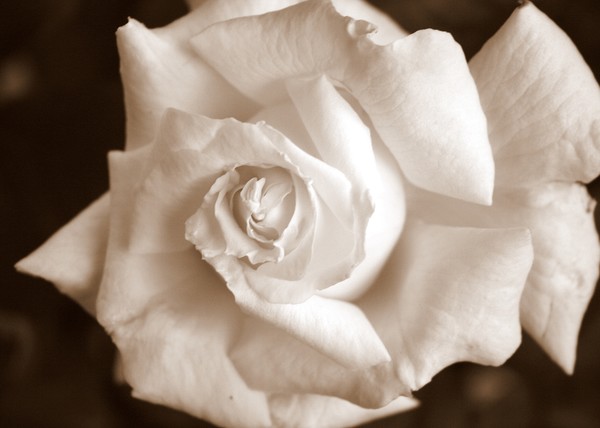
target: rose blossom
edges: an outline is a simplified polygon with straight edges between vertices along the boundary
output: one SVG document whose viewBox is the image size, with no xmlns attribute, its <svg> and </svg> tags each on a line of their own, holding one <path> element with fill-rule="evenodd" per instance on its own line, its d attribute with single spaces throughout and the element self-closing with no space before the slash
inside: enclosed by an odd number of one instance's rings
<svg viewBox="0 0 600 428">
<path fill-rule="evenodd" d="M 426 384 L 439 370 L 459 360 L 501 365 L 519 345 L 521 324 L 565 370 L 572 371 L 578 327 L 597 278 L 598 244 L 589 196 L 580 184 L 597 176 L 600 99 L 596 82 L 567 37 L 530 3 L 520 8 L 467 66 L 461 50 L 448 34 L 426 29 L 406 37 L 389 19 L 360 1 L 323 2 L 241 1 L 209 1 L 165 28 L 149 30 L 133 19 L 118 32 L 127 115 L 127 150 L 109 154 L 111 190 L 17 266 L 21 270 L 47 278 L 97 316 L 116 344 L 122 360 L 124 376 L 137 397 L 175 407 L 218 424 L 230 426 L 334 426 L 354 424 L 410 408 L 415 403 L 404 396 Z"/>
</svg>

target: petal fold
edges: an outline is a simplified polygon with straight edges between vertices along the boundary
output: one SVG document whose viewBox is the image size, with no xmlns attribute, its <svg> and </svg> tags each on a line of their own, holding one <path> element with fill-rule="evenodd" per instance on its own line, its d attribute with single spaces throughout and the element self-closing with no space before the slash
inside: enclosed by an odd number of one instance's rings
<svg viewBox="0 0 600 428">
<path fill-rule="evenodd" d="M 273 304 L 262 299 L 250 288 L 238 290 L 235 294 L 236 302 L 244 311 L 283 330 L 292 336 L 304 342 L 343 366 L 352 369 L 364 369 L 390 360 L 389 353 L 371 324 L 361 309 L 353 303 L 324 298 L 316 295 L 301 303 L 295 304 Z M 233 271 L 224 273 L 225 280 L 229 283 L 236 280 L 229 277 L 242 274 Z"/>
<path fill-rule="evenodd" d="M 378 282 L 359 303 L 388 347 L 401 380 L 412 389 L 419 389 L 444 367 L 460 361 L 467 361 L 491 365 L 501 365 L 516 349 L 520 343 L 519 301 L 533 257 L 529 232 L 525 229 L 483 229 L 461 228 L 415 223 L 405 227 L 400 243 Z"/>
<path fill-rule="evenodd" d="M 595 203 L 589 196 L 585 187 L 578 184 L 569 185 L 557 183 L 537 187 L 516 198 L 522 207 L 519 211 L 526 224 L 531 228 L 535 254 L 535 260 L 521 302 L 521 318 L 524 328 L 567 373 L 572 373 L 575 363 L 579 331 L 584 314 L 596 286 L 600 261 L 600 247 L 593 214 Z"/>
<path fill-rule="evenodd" d="M 140 314 L 126 322 L 107 326 L 122 356 L 124 378 L 133 388 L 133 395 L 138 398 L 179 409 L 222 426 L 235 426 L 252 428 L 258 426 L 272 426 L 266 396 L 262 392 L 250 390 L 240 376 L 227 356 L 227 350 L 237 334 L 242 316 L 222 281 L 198 256 L 195 263 L 185 264 L 163 264 L 161 269 L 167 269 L 166 273 L 158 275 L 164 290 L 143 303 Z M 154 288 L 152 276 L 148 275 L 142 285 Z M 119 299 L 117 293 L 109 296 L 105 293 L 104 298 Z M 159 260 L 149 260 L 146 268 L 154 265 Z M 132 286 L 131 282 L 122 282 L 119 287 Z M 168 274 L 169 268 L 174 275 L 169 282 Z"/>
<path fill-rule="evenodd" d="M 484 110 L 488 118 L 489 134 L 496 162 L 497 174 L 496 184 L 504 186 L 523 186 L 551 180 L 589 182 L 600 173 L 600 89 L 591 71 L 567 35 L 529 1 L 516 10 L 504 25 L 471 60 L 469 65 L 477 84 Z"/>
<path fill-rule="evenodd" d="M 403 385 L 396 376 L 390 362 L 379 364 L 361 369 L 349 369 L 280 329 L 254 318 L 245 318 L 241 334 L 233 347 L 230 356 L 240 374 L 251 388 L 271 393 L 310 394 L 333 396 L 344 399 L 366 408 L 375 408 L 382 407 L 401 395 L 409 395 L 410 391 L 407 386 Z"/>
<path fill-rule="evenodd" d="M 117 31 L 117 42 L 121 63 L 121 76 L 123 84 L 127 121 L 126 125 L 127 149 L 133 149 L 151 143 L 155 137 L 158 124 L 165 109 L 176 108 L 217 118 L 234 116 L 241 118 L 249 117 L 255 108 L 255 104 L 242 95 L 232 87 L 207 64 L 191 51 L 188 45 L 189 35 L 200 31 L 212 22 L 206 22 L 199 10 L 162 29 L 156 30 L 149 30 L 142 24 L 132 19 Z"/>
<path fill-rule="evenodd" d="M 600 247 L 594 221 L 595 201 L 591 199 L 585 187 L 579 184 L 555 183 L 545 183 L 523 189 L 497 188 L 493 207 L 484 207 L 466 203 L 410 188 L 408 198 L 412 216 L 431 222 L 457 226 L 496 227 L 527 227 L 531 232 L 534 251 L 534 262 L 525 287 L 521 303 L 521 320 L 525 329 L 567 373 L 573 372 L 580 324 L 596 284 L 600 259 Z"/>
<path fill-rule="evenodd" d="M 334 82 L 347 89 L 358 101 L 370 117 L 376 130 L 397 159 L 408 179 L 424 188 L 452 196 L 486 204 L 491 203 L 494 169 L 485 120 L 476 89 L 460 47 L 448 34 L 430 30 L 418 32 L 386 46 L 378 46 L 369 38 L 375 26 L 366 22 L 341 17 L 329 2 L 309 1 L 261 16 L 241 18 L 213 25 L 190 41 L 199 55 L 242 92 L 263 105 L 283 101 L 286 97 L 284 81 L 290 78 L 325 74 Z"/>
<path fill-rule="evenodd" d="M 259 1 L 237 0 L 231 0 L 224 2 L 217 0 L 185 0 L 191 10 L 201 8 L 201 13 L 213 22 L 219 22 L 241 16 L 258 15 L 291 6 L 305 0 L 263 0 Z M 393 19 L 364 0 L 334 0 L 333 3 L 337 11 L 344 16 L 350 16 L 356 19 L 362 19 L 377 24 L 377 33 L 373 35 L 373 39 L 379 44 L 387 44 L 408 34 Z"/>
</svg>

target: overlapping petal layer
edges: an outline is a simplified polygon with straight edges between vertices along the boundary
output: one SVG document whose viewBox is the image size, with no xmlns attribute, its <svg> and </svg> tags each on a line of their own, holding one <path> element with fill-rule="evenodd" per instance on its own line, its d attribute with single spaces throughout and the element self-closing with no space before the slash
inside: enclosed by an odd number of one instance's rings
<svg viewBox="0 0 600 428">
<path fill-rule="evenodd" d="M 410 188 L 408 194 L 409 206 L 414 216 L 430 222 L 458 226 L 493 227 L 527 227 L 531 231 L 535 257 L 522 298 L 521 307 L 521 319 L 525 328 L 544 348 L 556 362 L 568 372 L 572 371 L 575 359 L 577 339 L 580 323 L 596 283 L 600 248 L 594 222 L 593 210 L 595 205 L 584 187 L 578 184 L 548 183 L 521 189 L 498 188 L 493 207 L 482 207 Z"/>
<path fill-rule="evenodd" d="M 517 9 L 504 25 L 468 64 L 476 81 L 484 110 L 488 119 L 489 133 L 496 163 L 496 184 L 503 186 L 525 186 L 546 181 L 589 182 L 600 173 L 600 89 L 590 69 L 566 34 L 530 2 Z"/>
<path fill-rule="evenodd" d="M 214 15 L 218 13 L 219 18 L 210 18 L 214 22 L 219 22 L 239 16 L 246 16 L 257 15 L 284 8 L 305 0 L 260 0 L 256 1 L 240 0 L 231 0 L 224 2 L 217 0 L 187 0 L 188 5 L 192 10 L 202 7 L 202 15 Z M 390 17 L 364 0 L 333 0 L 333 4 L 338 12 L 343 15 L 371 22 L 377 26 L 377 32 L 373 36 L 374 41 L 380 44 L 387 44 L 408 34 Z"/>
<path fill-rule="evenodd" d="M 145 256 L 130 268 L 142 268 L 147 272 L 142 285 L 148 288 L 164 287 L 162 292 L 155 294 L 144 306 L 143 311 L 126 323 L 107 326 L 122 356 L 125 379 L 133 388 L 134 396 L 149 401 L 166 405 L 225 426 L 255 427 L 271 425 L 267 398 L 264 393 L 250 390 L 226 356 L 227 350 L 235 339 L 243 316 L 219 277 L 208 265 L 202 262 L 198 254 L 192 250 L 189 255 L 177 254 L 167 259 Z M 164 271 L 174 267 L 178 269 L 177 278 L 164 277 Z M 198 263 L 172 263 L 176 259 L 189 260 L 188 256 Z M 152 284 L 155 274 L 161 283 Z M 131 260 L 131 255 L 121 254 Z"/>
<path fill-rule="evenodd" d="M 460 48 L 448 34 L 430 30 L 418 32 L 386 46 L 377 46 L 368 38 L 374 27 L 366 22 L 341 17 L 329 2 L 308 1 L 283 10 L 255 17 L 245 17 L 213 25 L 191 40 L 194 49 L 235 87 L 261 104 L 269 104 L 286 99 L 285 79 L 326 74 L 331 80 L 348 89 L 369 115 L 377 131 L 396 158 L 409 180 L 427 189 L 486 204 L 491 203 L 494 169 L 491 151 L 487 138 L 486 124 L 475 87 Z"/>
<path fill-rule="evenodd" d="M 520 343 L 519 301 L 533 257 L 529 232 L 525 229 L 483 229 L 461 228 L 415 223 L 406 226 L 397 249 L 377 283 L 359 303 L 390 351 L 395 369 L 400 380 L 412 390 L 419 389 L 444 367 L 459 361 L 468 361 L 491 365 L 500 365 L 513 353 Z"/>
<path fill-rule="evenodd" d="M 184 240 L 185 218 L 192 215 L 209 187 L 226 165 L 235 165 L 256 162 L 290 168 L 294 165 L 307 166 L 311 159 L 288 145 L 282 152 L 277 149 L 278 144 L 289 144 L 285 138 L 264 125 L 245 124 L 232 120 L 215 120 L 172 110 L 163 119 L 158 138 L 153 147 L 111 154 L 111 220 L 110 251 L 99 301 L 99 317 L 107 328 L 125 323 L 145 310 L 147 303 L 157 294 L 166 293 L 185 269 L 185 264 L 204 263 L 199 254 L 196 259 L 183 256 L 192 246 Z M 353 304 L 315 296 L 300 304 L 275 304 L 265 299 L 250 282 L 253 278 L 244 272 L 251 269 L 239 261 L 228 263 L 225 256 L 210 258 L 211 263 L 223 277 L 242 309 L 283 329 L 348 366 L 365 367 L 389 360 L 389 355 L 362 312 Z M 149 278 L 146 264 L 152 262 L 161 266 L 162 275 L 155 271 Z M 202 234 L 204 241 L 220 240 L 217 230 L 210 234 Z M 311 284 L 304 281 L 295 288 L 298 293 Z M 336 198 L 340 207 L 344 203 L 339 193 Z M 253 143 L 240 145 L 240 140 Z M 331 175 L 329 185 L 336 182 Z M 290 165 L 290 159 L 297 162 Z"/>
<path fill-rule="evenodd" d="M 598 273 L 599 247 L 593 216 L 594 205 L 584 188 L 573 183 L 592 181 L 600 172 L 600 89 L 591 71 L 565 33 L 531 3 L 527 2 L 516 10 L 505 24 L 469 63 L 477 84 L 489 123 L 490 139 L 496 161 L 497 174 L 495 203 L 491 211 L 448 201 L 443 202 L 450 215 L 443 221 L 447 223 L 463 218 L 458 224 L 466 224 L 465 219 L 487 225 L 523 225 L 531 228 L 535 250 L 535 262 L 523 295 L 521 310 L 522 321 L 525 328 L 563 369 L 569 372 L 573 370 L 579 326 L 595 285 Z"/>
<path fill-rule="evenodd" d="M 271 393 L 294 393 L 327 395 L 341 398 L 366 408 L 376 408 L 384 406 L 400 395 L 410 395 L 410 389 L 399 380 L 395 373 L 392 362 L 384 362 L 372 366 L 358 367 L 347 367 L 281 330 L 258 320 L 249 318 L 244 321 L 240 337 L 232 349 L 230 356 L 235 366 L 251 388 Z"/>
</svg>

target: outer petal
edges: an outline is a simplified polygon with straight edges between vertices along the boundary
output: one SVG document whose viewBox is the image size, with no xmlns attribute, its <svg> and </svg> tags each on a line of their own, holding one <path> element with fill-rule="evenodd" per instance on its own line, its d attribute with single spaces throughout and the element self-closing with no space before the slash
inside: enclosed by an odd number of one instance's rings
<svg viewBox="0 0 600 428">
<path fill-rule="evenodd" d="M 349 369 L 280 329 L 269 324 L 252 318 L 246 318 L 244 322 L 240 337 L 232 349 L 230 355 L 236 367 L 248 385 L 253 389 L 274 393 L 303 394 L 314 394 L 338 397 L 363 407 L 372 408 L 383 407 L 400 395 L 410 395 L 410 390 L 396 377 L 391 361 L 360 369 Z"/>
<path fill-rule="evenodd" d="M 399 245 L 375 287 L 363 298 L 360 304 L 388 347 L 401 380 L 412 389 L 418 389 L 430 380 L 432 376 L 445 367 L 460 360 L 495 365 L 501 364 L 513 353 L 520 343 L 519 302 L 524 283 L 531 266 L 532 252 L 529 232 L 525 229 L 488 229 L 454 228 L 436 225 L 415 224 L 406 227 Z"/>
<path fill-rule="evenodd" d="M 407 35 L 406 31 L 400 27 L 393 19 L 364 0 L 334 0 L 333 4 L 340 14 L 358 19 L 362 19 L 376 24 L 378 28 L 377 34 L 373 37 L 376 42 L 380 44 L 386 44 Z M 214 9 L 218 4 L 218 10 L 226 9 L 231 9 L 231 15 L 235 13 L 239 16 L 246 16 L 262 14 L 272 11 L 281 9 L 305 0 L 260 0 L 256 1 L 240 0 L 229 0 L 225 2 L 218 0 L 186 0 L 187 4 L 192 10 L 202 7 L 203 12 Z M 226 19 L 220 19 L 217 21 L 223 21 Z M 232 15 L 228 19 L 234 18 Z"/>
<path fill-rule="evenodd" d="M 568 36 L 530 2 L 522 6 L 517 9 L 501 29 L 484 46 L 470 62 L 470 67 L 476 81 L 488 120 L 490 136 L 496 162 L 498 184 L 520 186 L 552 180 L 589 182 L 600 173 L 600 90 L 591 71 L 582 58 Z"/>
<path fill-rule="evenodd" d="M 38 249 L 16 264 L 16 268 L 21 272 L 40 277 L 54 283 L 59 290 L 75 300 L 89 312 L 94 314 L 96 297 L 102 276 L 108 236 L 109 202 L 109 194 L 104 194 L 56 233 Z"/>
<path fill-rule="evenodd" d="M 141 181 L 148 172 L 147 162 L 152 150 L 143 148 L 135 151 L 112 154 L 110 158 L 111 176 L 111 216 L 109 242 L 104 274 L 98 297 L 97 308 L 98 320 L 112 336 L 122 356 L 125 380 L 134 387 L 134 395 L 144 399 L 176 408 L 223 425 L 252 427 L 271 425 L 265 394 L 249 390 L 225 354 L 239 332 L 242 315 L 223 281 L 190 245 L 177 251 L 145 253 L 131 245 L 131 203 Z"/>
<path fill-rule="evenodd" d="M 349 90 L 369 115 L 377 131 L 395 156 L 409 180 L 427 189 L 478 202 L 490 204 L 493 184 L 493 160 L 487 137 L 486 124 L 475 87 L 460 48 L 448 34 L 432 31 L 418 32 L 384 47 L 378 46 L 368 37 L 374 27 L 368 23 L 340 17 L 328 2 L 308 1 L 284 10 L 256 17 L 248 17 L 216 24 L 191 40 L 196 51 L 232 84 L 258 102 L 268 104 L 286 98 L 283 80 L 293 77 L 325 74 Z"/>
<path fill-rule="evenodd" d="M 161 30 L 149 30 L 140 23 L 132 19 L 117 31 L 117 40 L 121 62 L 121 75 L 123 83 L 127 120 L 127 149 L 133 149 L 153 141 L 161 115 L 168 108 L 176 108 L 217 118 L 234 116 L 241 118 L 248 117 L 255 108 L 254 104 L 229 85 L 189 48 L 188 39 L 192 33 L 198 32 L 211 23 L 204 20 L 199 9 L 196 13 L 189 15 Z"/>
<path fill-rule="evenodd" d="M 380 44 L 386 44 L 409 34 L 403 29 L 391 18 L 387 15 L 363 0 L 334 0 L 333 3 L 336 9 L 342 15 L 364 20 L 374 23 L 378 28 L 377 33 L 373 35 L 373 40 Z M 226 19 L 211 19 L 215 22 L 223 21 L 227 19 L 231 19 L 235 16 L 244 16 L 257 15 L 284 8 L 305 0 L 260 0 L 256 1 L 240 0 L 229 0 L 225 2 L 220 0 L 187 0 L 188 7 L 193 10 L 201 7 L 204 15 L 209 14 L 213 11 L 227 11 L 222 13 L 228 16 Z"/>
<path fill-rule="evenodd" d="M 239 329 L 239 325 L 242 315 L 219 277 L 196 254 L 191 259 L 181 255 L 176 256 L 189 259 L 190 263 L 170 263 L 172 259 L 152 258 L 143 264 L 148 274 L 138 280 L 147 281 L 142 285 L 155 290 L 159 284 L 153 284 L 153 276 L 162 282 L 163 292 L 155 295 L 145 303 L 139 315 L 124 323 L 106 325 L 122 356 L 124 377 L 133 388 L 133 395 L 144 400 L 166 405 L 225 426 L 254 427 L 271 425 L 266 398 L 263 393 L 250 390 L 235 369 L 226 354 Z M 105 304 L 110 304 L 110 299 L 120 299 L 120 295 L 104 293 Z M 131 282 L 122 282 L 117 285 L 121 288 L 131 286 Z M 174 278 L 170 281 L 168 275 L 169 265 Z M 121 252 L 120 257 L 126 258 L 132 256 Z"/>
<path fill-rule="evenodd" d="M 521 318 L 524 327 L 532 336 L 566 372 L 572 373 L 576 359 L 577 341 L 583 316 L 594 291 L 597 280 L 600 261 L 600 247 L 593 215 L 595 201 L 591 200 L 585 187 L 575 184 L 570 186 L 557 184 L 534 190 L 528 195 L 528 218 L 528 223 L 532 225 L 532 234 L 534 238 L 535 262 L 522 298 L 521 307 Z"/>
<path fill-rule="evenodd" d="M 416 400 L 401 396 L 381 409 L 365 409 L 343 400 L 337 398 L 314 395 L 297 395 L 275 394 L 269 397 L 269 404 L 271 408 L 271 416 L 275 426 L 292 428 L 319 427 L 329 428 L 354 426 L 415 408 L 419 404 Z"/>
<path fill-rule="evenodd" d="M 237 17 L 257 15 L 281 9 L 305 0 L 185 0 L 189 7 L 193 10 L 200 8 L 201 14 L 205 16 L 213 22 L 220 22 Z"/>
<path fill-rule="evenodd" d="M 575 361 L 577 339 L 581 321 L 597 281 L 600 250 L 593 214 L 595 203 L 589 196 L 585 188 L 579 184 L 547 183 L 527 189 L 497 189 L 494 205 L 488 208 L 462 202 L 412 189 L 409 193 L 409 204 L 413 216 L 428 221 L 458 226 L 473 225 L 479 227 L 527 227 L 531 230 L 535 259 L 521 300 L 521 319 L 524 327 L 565 371 L 571 372 Z"/>
<path fill-rule="evenodd" d="M 324 298 L 316 295 L 299 304 L 273 304 L 261 299 L 251 288 L 237 290 L 235 295 L 237 304 L 246 312 L 256 317 L 272 324 L 311 346 L 335 361 L 350 369 L 363 369 L 391 360 L 387 349 L 360 308 L 351 303 L 337 300 Z M 240 272 L 233 271 L 224 273 L 225 281 L 232 282 Z"/>
<path fill-rule="evenodd" d="M 393 19 L 364 0 L 333 0 L 333 4 L 336 9 L 341 15 L 371 22 L 377 26 L 377 31 L 370 37 L 374 42 L 381 45 L 385 45 L 405 36 L 409 34 L 396 23 Z"/>
<path fill-rule="evenodd" d="M 172 110 L 165 115 L 157 143 L 153 148 L 112 154 L 110 158 L 111 176 L 111 228 L 109 256 L 99 301 L 99 319 L 110 330 L 112 325 L 125 323 L 143 311 L 149 299 L 168 290 L 171 283 L 184 280 L 185 265 L 195 263 L 188 254 L 190 245 L 178 246 L 183 239 L 183 225 L 171 220 L 170 211 L 176 205 L 178 216 L 194 214 L 184 212 L 202 197 L 204 176 L 213 177 L 216 171 L 222 171 L 224 161 L 234 166 L 251 160 L 284 166 L 291 159 L 304 166 L 311 160 L 308 156 L 289 146 L 285 156 L 275 148 L 275 144 L 291 144 L 280 134 L 272 135 L 272 130 L 264 125 L 242 124 L 233 120 L 215 120 Z M 352 304 L 315 296 L 301 304 L 272 304 L 263 299 L 248 285 L 243 266 L 239 264 L 221 266 L 222 258 L 216 258 L 210 262 L 220 272 L 235 295 L 238 304 L 247 311 L 284 329 L 346 365 L 360 367 L 370 366 L 390 359 L 388 353 L 362 312 Z M 150 169 L 147 164 L 149 156 L 154 156 L 162 162 Z M 171 234 L 173 243 L 162 251 L 160 245 Z M 204 264 L 200 254 L 193 252 L 197 258 L 196 263 Z M 239 141 L 250 141 L 255 144 L 240 145 Z M 165 267 L 159 268 L 160 260 L 164 260 Z"/>
</svg>

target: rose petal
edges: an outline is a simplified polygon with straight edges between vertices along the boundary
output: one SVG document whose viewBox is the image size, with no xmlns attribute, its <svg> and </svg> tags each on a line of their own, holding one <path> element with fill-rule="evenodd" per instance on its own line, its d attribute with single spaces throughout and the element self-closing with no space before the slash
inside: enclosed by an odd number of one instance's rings
<svg viewBox="0 0 600 428">
<path fill-rule="evenodd" d="M 139 286 L 161 291 L 144 299 L 127 300 L 123 305 L 124 310 L 136 315 L 120 322 L 106 324 L 105 312 L 99 310 L 99 316 L 110 333 L 122 356 L 124 377 L 133 388 L 133 395 L 138 398 L 172 407 L 223 426 L 257 427 L 271 425 L 265 394 L 249 389 L 240 377 L 227 356 L 227 350 L 238 332 L 242 316 L 222 281 L 192 250 L 188 255 L 177 254 L 177 257 L 135 256 L 123 253 L 119 256 L 128 263 L 122 265 L 114 258 L 108 269 L 136 269 L 136 275 L 112 271 L 110 277 L 118 280 L 107 288 L 107 283 L 103 283 L 104 310 L 110 305 L 112 313 L 117 302 L 132 295 L 125 290 L 138 286 L 134 281 L 143 281 Z"/>
<path fill-rule="evenodd" d="M 95 313 L 96 297 L 100 283 L 105 257 L 108 236 L 109 198 L 108 194 L 104 194 L 79 214 L 70 222 L 58 231 L 40 247 L 35 251 L 17 263 L 15 267 L 20 272 L 44 278 L 53 283 L 59 290 L 75 300 L 90 313 Z"/>
<path fill-rule="evenodd" d="M 357 140 L 354 135 L 343 137 L 344 141 L 352 140 L 351 144 L 359 148 L 351 154 L 341 154 L 335 150 L 336 144 L 332 142 L 332 147 L 327 147 L 330 138 L 340 137 L 324 137 L 320 139 L 325 146 L 320 149 L 326 155 L 325 159 L 334 163 L 342 170 L 347 170 L 350 176 L 356 176 L 355 185 L 359 188 L 368 187 L 376 208 L 369 220 L 365 236 L 365 258 L 352 272 L 350 277 L 330 287 L 317 291 L 321 296 L 332 298 L 350 300 L 357 298 L 373 283 L 395 245 L 404 223 L 405 213 L 405 206 L 402 175 L 388 148 L 381 141 L 377 134 L 374 133 L 371 148 L 376 158 L 376 166 L 358 165 L 366 158 L 372 158 L 373 154 L 364 154 L 371 142 Z M 259 111 L 252 121 L 264 121 L 281 131 L 306 152 L 318 157 L 322 157 L 303 124 L 297 110 L 290 102 L 264 108 Z M 345 116 L 354 122 L 356 113 L 347 111 L 347 101 L 343 101 L 323 88 L 319 89 L 319 84 L 314 83 L 317 87 L 313 88 L 314 96 L 313 102 L 331 103 L 330 107 L 341 112 L 330 111 L 322 112 L 330 118 L 327 125 L 316 120 L 308 125 L 313 127 L 313 134 L 320 126 L 333 128 L 329 132 L 345 135 L 347 131 L 343 129 L 336 129 L 336 115 Z M 358 174 L 360 168 L 376 168 L 376 177 L 370 178 L 372 173 Z M 359 128 L 363 125 L 356 122 L 353 127 L 358 128 L 358 134 L 365 132 Z M 308 102 L 305 103 L 305 114 L 310 117 Z M 345 166 L 336 157 L 348 158 Z M 270 276 L 277 274 L 269 269 Z M 352 105 L 356 110 L 361 108 L 357 105 Z M 348 150 L 348 145 L 344 144 L 344 151 Z M 363 115 L 360 120 L 369 119 Z M 260 267 L 266 269 L 270 266 L 265 265 Z M 320 97 L 330 97 L 319 101 Z"/>
<path fill-rule="evenodd" d="M 110 153 L 111 181 L 111 214 L 109 242 L 104 274 L 97 301 L 97 319 L 111 335 L 122 356 L 125 380 L 132 385 L 136 397 L 173 407 L 226 426 L 268 426 L 270 422 L 265 396 L 261 393 L 249 390 L 225 354 L 240 328 L 241 314 L 222 280 L 191 245 L 181 251 L 147 253 L 130 251 L 139 249 L 132 245 L 130 222 L 136 214 L 131 208 L 132 198 L 148 171 L 147 159 L 154 153 L 149 147 L 133 151 Z"/>
<path fill-rule="evenodd" d="M 134 216 L 136 220 L 129 222 L 130 235 L 129 244 L 131 251 L 148 253 L 157 252 L 180 251 L 190 245 L 185 239 L 185 222 L 201 205 L 202 199 L 218 176 L 234 166 L 249 163 L 267 163 L 285 168 L 297 168 L 282 154 L 285 150 L 274 145 L 268 136 L 277 135 L 277 142 L 290 145 L 288 140 L 276 133 L 265 135 L 265 126 L 243 124 L 232 119 L 218 120 L 169 109 L 162 119 L 157 139 L 147 154 L 148 159 L 142 162 L 135 159 L 140 156 L 135 151 L 112 154 L 110 158 L 123 157 L 124 167 L 114 166 L 111 179 L 129 181 L 123 191 L 128 193 L 122 207 L 124 217 Z M 216 233 L 208 233 L 202 238 L 208 240 L 217 238 Z M 251 141 L 254 143 L 240 145 L 239 141 Z"/>
<path fill-rule="evenodd" d="M 525 329 L 567 373 L 572 373 L 576 359 L 577 341 L 583 316 L 594 291 L 597 280 L 600 260 L 600 248 L 593 213 L 595 201 L 591 200 L 585 188 L 576 184 L 572 185 L 554 184 L 531 190 L 526 197 L 528 212 L 522 212 L 531 228 L 535 253 L 535 261 L 521 301 L 521 319 Z"/>
<path fill-rule="evenodd" d="M 248 17 L 215 24 L 191 40 L 194 49 L 233 85 L 256 101 L 265 104 L 286 98 L 283 81 L 292 77 L 325 74 L 348 89 L 370 116 L 378 133 L 389 147 L 409 179 L 424 188 L 465 199 L 490 204 L 493 184 L 493 160 L 487 137 L 486 121 L 479 103 L 477 92 L 460 48 L 448 34 L 431 30 L 418 32 L 385 47 L 375 45 L 368 37 L 374 26 L 364 22 L 340 17 L 328 2 L 308 1 L 283 10 L 256 17 Z"/>
<path fill-rule="evenodd" d="M 526 330 L 566 372 L 572 372 L 575 360 L 577 339 L 581 321 L 593 292 L 598 277 L 599 247 L 593 214 L 595 204 L 583 186 L 576 184 L 548 183 L 525 189 L 497 189 L 493 206 L 488 208 L 466 203 L 413 189 L 409 193 L 410 207 L 414 215 L 427 221 L 458 226 L 497 227 L 528 227 L 531 231 L 535 259 L 521 300 L 521 320 Z"/>
<path fill-rule="evenodd" d="M 281 9 L 298 3 L 304 0 L 245 0 L 228 0 L 225 2 L 221 0 L 185 0 L 191 10 L 201 9 L 200 15 L 206 16 L 206 19 L 211 22 L 219 22 L 242 16 L 247 16 L 263 14 L 272 11 Z"/>
<path fill-rule="evenodd" d="M 359 303 L 388 347 L 401 380 L 413 390 L 425 385 L 440 369 L 459 361 L 466 361 L 495 365 L 501 364 L 513 353 L 520 343 L 519 303 L 522 291 L 533 257 L 529 232 L 525 229 L 483 229 L 461 228 L 416 223 L 405 227 L 400 243 L 378 282 Z"/>
<path fill-rule="evenodd" d="M 403 179 L 397 163 L 385 145 L 375 136 L 373 146 L 378 171 L 382 182 L 373 193 L 373 198 L 375 202 L 375 210 L 368 223 L 365 240 L 365 258 L 354 270 L 349 278 L 333 286 L 318 292 L 320 296 L 348 300 L 353 300 L 358 298 L 374 284 L 385 265 L 397 242 L 404 225 L 406 210 Z"/>
<path fill-rule="evenodd" d="M 318 152 L 318 157 L 345 174 L 353 184 L 353 188 L 357 198 L 370 198 L 369 190 L 380 185 L 374 158 L 369 128 L 364 124 L 358 115 L 337 91 L 324 75 L 313 79 L 290 79 L 286 81 L 286 88 Z"/>
<path fill-rule="evenodd" d="M 233 116 L 243 118 L 248 117 L 255 108 L 254 104 L 234 89 L 209 66 L 194 54 L 188 46 L 189 33 L 199 32 L 212 22 L 194 18 L 202 16 L 199 11 L 182 19 L 159 31 L 149 30 L 142 24 L 132 19 L 117 31 L 117 41 L 121 63 L 121 75 L 123 83 L 127 120 L 127 149 L 132 149 L 153 142 L 159 120 L 165 109 L 172 107 L 217 118 Z"/>
<path fill-rule="evenodd" d="M 258 15 L 291 6 L 305 0 L 263 0 L 259 1 L 237 0 L 229 0 L 225 2 L 218 0 L 185 0 L 191 10 L 202 7 L 202 14 L 209 17 L 209 21 L 218 22 L 240 16 Z M 408 33 L 403 29 L 390 17 L 365 1 L 361 0 L 334 0 L 333 3 L 336 9 L 340 14 L 358 19 L 362 19 L 377 24 L 377 32 L 371 37 L 375 42 L 384 45 L 404 36 Z"/>
<path fill-rule="evenodd" d="M 290 100 L 286 100 L 285 102 L 264 107 L 257 112 L 248 122 L 255 123 L 265 122 L 288 137 L 288 139 L 305 152 L 314 157 L 319 158 L 319 153 L 305 127 L 301 119 L 295 106 Z"/>
<path fill-rule="evenodd" d="M 269 398 L 269 404 L 271 408 L 271 416 L 275 425 L 293 428 L 314 427 L 318 426 L 330 428 L 355 426 L 370 421 L 413 409 L 418 406 L 418 401 L 405 397 L 400 397 L 384 407 L 377 409 L 365 409 L 343 400 L 333 397 L 306 394 L 302 395 L 272 394 Z"/>
<path fill-rule="evenodd" d="M 600 173 L 600 90 L 591 71 L 569 38 L 545 15 L 530 2 L 526 4 L 517 9 L 505 24 L 470 62 L 470 67 L 476 81 L 489 123 L 489 133 L 496 162 L 498 184 L 520 186 L 552 180 L 577 181 L 589 182 Z"/>
<path fill-rule="evenodd" d="M 243 268 L 241 276 L 232 276 L 228 285 L 235 294 L 249 286 L 272 301 L 304 301 L 319 287 L 325 287 L 346 278 L 357 260 L 350 251 L 354 251 L 355 243 L 347 241 L 353 239 L 352 226 L 357 209 L 353 208 L 348 181 L 340 172 L 303 152 L 280 133 L 264 124 L 257 125 L 240 123 L 232 119 L 216 120 L 169 109 L 163 118 L 156 142 L 152 148 L 111 154 L 111 191 L 113 195 L 113 213 L 119 234 L 126 234 L 123 244 L 128 251 L 139 254 L 160 253 L 182 251 L 189 247 L 186 237 L 199 249 L 223 275 L 235 269 Z M 227 244 L 214 221 L 199 208 L 202 199 L 216 178 L 224 171 L 244 164 L 277 166 L 290 170 L 293 174 L 308 180 L 304 174 L 310 175 L 319 194 L 316 226 L 320 231 L 328 227 L 326 244 L 320 236 L 313 248 L 297 248 L 310 253 L 307 271 L 312 273 L 293 283 L 276 277 L 266 279 L 235 257 L 226 254 Z M 239 141 L 253 142 L 240 146 Z M 304 260 L 294 256 L 295 262 Z M 328 263 L 333 256 L 336 263 Z M 287 265 L 282 268 L 289 274 Z"/>
<path fill-rule="evenodd" d="M 236 302 L 244 311 L 285 331 L 294 337 L 306 343 L 345 367 L 353 369 L 363 369 L 378 364 L 389 361 L 389 354 L 368 320 L 360 309 L 352 303 L 314 296 L 301 303 L 295 304 L 273 304 L 264 300 L 249 287 L 240 288 L 235 293 Z M 232 269 L 222 273 L 227 283 L 238 283 L 243 272 L 239 269 Z"/>
<path fill-rule="evenodd" d="M 369 37 L 376 43 L 382 45 L 388 44 L 409 34 L 402 28 L 389 16 L 367 2 L 362 0 L 333 0 L 332 2 L 335 8 L 341 15 L 363 20 L 370 22 L 376 25 L 378 29 Z"/>
<path fill-rule="evenodd" d="M 400 395 L 410 394 L 410 390 L 399 381 L 390 362 L 380 364 L 362 369 L 349 369 L 329 358 L 300 340 L 269 324 L 253 318 L 246 318 L 243 323 L 241 334 L 230 352 L 230 356 L 236 368 L 249 386 L 254 389 L 272 393 L 307 394 L 315 394 L 339 397 L 363 407 L 375 408 L 384 406 Z"/>
</svg>

